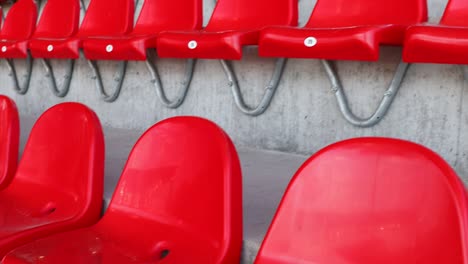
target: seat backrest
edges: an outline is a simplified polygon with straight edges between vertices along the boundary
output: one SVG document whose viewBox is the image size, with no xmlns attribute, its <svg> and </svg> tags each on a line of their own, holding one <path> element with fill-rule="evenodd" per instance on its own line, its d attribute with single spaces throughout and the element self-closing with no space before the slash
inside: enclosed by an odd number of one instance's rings
<svg viewBox="0 0 468 264">
<path fill-rule="evenodd" d="M 132 215 L 156 220 L 173 227 L 179 227 L 182 222 L 184 229 L 208 241 L 223 253 L 232 257 L 239 254 L 242 242 L 242 184 L 239 160 L 235 149 L 228 136 L 215 124 L 204 119 L 193 117 L 176 117 L 158 123 L 145 132 L 137 142 L 130 154 L 107 212 L 131 212 Z"/>
<path fill-rule="evenodd" d="M 10 183 L 15 173 L 17 167 L 19 144 L 19 115 L 15 103 L 6 96 L 0 95 L 0 166 L 0 189 L 2 189 Z"/>
<path fill-rule="evenodd" d="M 47 186 L 47 188 L 73 197 L 79 207 L 89 209 L 89 207 L 98 208 L 98 212 L 101 207 L 103 192 L 104 162 L 104 142 L 102 130 L 99 120 L 92 110 L 79 103 L 62 103 L 47 110 L 36 122 L 31 131 L 27 142 L 14 179 L 12 184 L 24 182 L 34 184 Z"/>
<path fill-rule="evenodd" d="M 467 15 L 468 17 L 468 2 L 463 0 L 449 0 L 449 1 L 442 17 L 440 24 L 451 26 L 461 26 L 465 27 L 468 26 Z"/>
<path fill-rule="evenodd" d="M 34 33 L 34 38 L 66 38 L 75 34 L 79 27 L 80 11 L 80 4 L 79 0 L 47 0 L 42 12 L 39 22 Z"/>
<path fill-rule="evenodd" d="M 427 21 L 427 4 L 426 0 L 394 0 L 390 1 L 386 0 L 318 0 L 309 20 L 305 27 L 338 27 L 361 26 L 392 24 L 403 25 L 407 26 Z"/>
<path fill-rule="evenodd" d="M 269 0 L 257 0 L 253 1 L 249 0 L 218 0 L 210 20 L 206 28 L 207 31 L 240 30 L 257 30 L 269 26 L 296 26 L 298 22 L 298 5 L 297 0 L 277 0 L 273 1 Z"/>
<path fill-rule="evenodd" d="M 467 235 L 467 198 L 463 184 L 447 163 L 436 154 L 424 147 L 407 141 L 381 138 L 361 138 L 340 142 L 323 149 L 306 161 L 293 178 L 282 200 L 259 253 L 256 264 L 315 263 L 339 263 L 382 264 L 443 263 L 460 264 L 467 263 L 466 241 Z"/>
<path fill-rule="evenodd" d="M 32 34 L 35 28 L 37 20 L 37 7 L 34 0 L 19 0 L 11 7 L 6 16 L 0 35 L 2 39 L 13 40 L 24 40 L 29 38 Z"/>
<path fill-rule="evenodd" d="M 88 36 L 119 36 L 127 34 L 133 30 L 134 16 L 134 0 L 91 0 L 79 31 L 79 36 L 85 37 Z"/>
<path fill-rule="evenodd" d="M 134 34 L 155 34 L 167 30 L 186 30 L 201 29 L 203 21 L 203 17 L 202 0 L 173 0 L 169 1 L 165 0 L 145 0 L 138 19 L 135 26 Z"/>
</svg>

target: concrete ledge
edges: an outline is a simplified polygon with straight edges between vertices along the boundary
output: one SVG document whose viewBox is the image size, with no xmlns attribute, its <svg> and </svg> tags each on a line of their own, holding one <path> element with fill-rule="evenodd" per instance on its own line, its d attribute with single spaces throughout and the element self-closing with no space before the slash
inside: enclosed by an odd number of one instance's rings
<svg viewBox="0 0 468 264">
<path fill-rule="evenodd" d="M 307 157 L 299 155 L 286 154 L 278 152 L 256 150 L 244 148 L 238 148 L 243 174 L 244 231 L 244 243 L 242 261 L 243 264 L 252 264 L 273 216 L 290 179 Z M 104 194 L 106 203 L 108 203 L 115 188 L 128 155 L 131 149 L 143 131 L 119 129 L 105 127 L 104 130 L 106 147 L 105 188 Z M 22 153 L 26 140 L 36 118 L 21 116 L 21 144 L 20 148 Z"/>
</svg>

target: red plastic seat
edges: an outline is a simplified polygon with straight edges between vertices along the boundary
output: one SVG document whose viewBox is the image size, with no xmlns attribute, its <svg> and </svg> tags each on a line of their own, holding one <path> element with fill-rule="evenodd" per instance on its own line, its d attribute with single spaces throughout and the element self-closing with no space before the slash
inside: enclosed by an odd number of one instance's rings
<svg viewBox="0 0 468 264">
<path fill-rule="evenodd" d="M 16 173 L 12 181 L 4 190 L 0 191 L 0 256 L 3 256 L 12 249 L 45 236 L 60 232 L 91 225 L 99 219 L 101 211 L 103 190 L 103 180 L 104 146 L 102 130 L 98 118 L 89 108 L 77 103 L 65 103 L 53 107 L 47 111 L 38 119 L 31 132 Z"/>
<path fill-rule="evenodd" d="M 33 57 L 40 58 L 58 58 L 62 59 L 69 58 L 79 58 L 79 40 L 71 38 L 78 32 L 80 13 L 80 4 L 79 0 L 48 0 L 44 6 L 40 20 L 36 28 L 34 33 L 29 42 L 29 48 Z"/>
<path fill-rule="evenodd" d="M 201 29 L 202 23 L 202 0 L 178 0 L 174 1 L 160 0 L 146 0 L 143 5 L 140 15 L 132 32 L 128 34 L 115 36 L 107 36 L 92 38 L 84 41 L 83 46 L 86 58 L 93 59 L 120 60 L 146 60 L 146 49 L 156 47 L 156 39 L 159 33 L 166 30 L 192 30 Z M 128 11 L 133 13 L 133 7 Z"/>
<path fill-rule="evenodd" d="M 125 36 L 133 30 L 134 10 L 134 0 L 92 0 L 89 5 L 81 27 L 79 31 L 78 36 L 82 41 L 89 38 L 96 38 L 100 39 L 113 38 L 117 38 Z M 81 43 L 86 58 L 95 60 L 102 59 L 94 53 L 89 51 L 88 44 Z M 109 50 L 110 54 L 114 50 Z"/>
<path fill-rule="evenodd" d="M 403 56 L 403 60 L 407 62 L 447 63 L 450 64 L 468 64 L 468 23 L 467 19 L 468 13 L 468 2 L 461 0 L 450 0 L 447 5 L 446 9 L 439 25 L 416 25 L 409 28 L 406 34 Z"/>
<path fill-rule="evenodd" d="M 74 59 L 79 58 L 79 50 L 83 45 L 83 40 L 94 37 L 112 36 L 113 37 L 125 35 L 132 30 L 133 24 L 134 0 L 91 0 L 81 26 L 76 34 L 75 33 L 79 18 L 79 3 L 75 0 L 71 0 L 63 1 L 57 0 L 52 3 L 48 3 L 46 8 L 47 12 L 42 15 L 41 20 L 38 26 L 39 30 L 34 34 L 34 39 L 30 45 L 31 50 L 35 52 L 35 56 L 47 58 Z M 60 26 L 55 25 L 55 24 L 64 23 Z M 56 14 L 61 12 L 65 13 L 58 15 Z"/>
<path fill-rule="evenodd" d="M 160 57 L 189 58 L 222 59 L 228 59 L 233 60 L 242 58 L 242 48 L 246 45 L 257 45 L 260 30 L 267 26 L 296 26 L 298 18 L 297 0 L 278 0 L 274 1 L 264 0 L 248 1 L 250 0 L 219 0 L 214 10 L 211 18 L 206 28 L 200 31 L 174 32 L 162 32 L 157 40 L 157 52 Z"/>
<path fill-rule="evenodd" d="M 402 140 L 379 138 L 359 138 L 336 143 L 320 151 L 303 164 L 292 180 L 284 196 L 257 257 L 256 264 L 317 263 L 340 264 L 348 263 L 371 264 L 391 264 L 442 263 L 461 264 L 468 263 L 467 232 L 468 228 L 467 196 L 463 184 L 447 163 L 439 156 L 425 147 Z"/>
<path fill-rule="evenodd" d="M 311 58 L 337 60 L 366 60 L 373 61 L 379 59 L 379 45 L 402 45 L 406 28 L 413 24 L 427 21 L 427 5 L 426 0 L 352 0 L 348 1 L 336 0 L 318 0 L 309 20 L 304 28 L 276 27 L 267 28 L 261 32 L 259 44 L 259 56 L 274 57 L 301 58 Z"/>
<path fill-rule="evenodd" d="M 177 117 L 160 122 L 148 130 L 138 141 L 130 154 L 108 209 L 100 222 L 92 227 L 52 236 L 29 244 L 14 250 L 5 257 L 2 263 L 112 263 L 183 263 L 238 264 L 240 260 L 242 237 L 242 188 L 240 167 L 236 151 L 228 136 L 216 125 L 206 120 L 193 117 Z"/>
<path fill-rule="evenodd" d="M 37 18 L 37 7 L 34 0 L 18 0 L 10 9 L 6 17 L 2 28 L 0 32 L 0 58 L 27 58 L 28 54 L 28 41 L 34 30 Z"/>
<path fill-rule="evenodd" d="M 6 96 L 0 95 L 0 189 L 4 189 L 11 181 L 15 173 L 17 166 L 19 143 L 19 115 L 15 103 Z"/>
</svg>

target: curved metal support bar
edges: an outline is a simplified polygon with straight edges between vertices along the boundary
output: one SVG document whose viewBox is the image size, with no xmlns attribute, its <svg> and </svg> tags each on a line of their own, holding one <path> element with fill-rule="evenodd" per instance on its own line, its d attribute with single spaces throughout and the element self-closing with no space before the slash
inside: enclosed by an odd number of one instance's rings
<svg viewBox="0 0 468 264">
<path fill-rule="evenodd" d="M 104 87 L 99 69 L 96 61 L 92 60 L 88 60 L 88 63 L 92 70 L 94 75 L 92 78 L 95 79 L 95 83 L 101 94 L 103 100 L 110 103 L 116 101 L 120 94 L 125 76 L 126 74 L 126 70 L 128 62 L 129 61 L 121 61 L 119 65 L 118 76 L 114 79 L 117 83 L 117 85 L 112 95 L 109 95 L 106 91 Z"/>
<path fill-rule="evenodd" d="M 275 67 L 272 77 L 269 83 L 265 88 L 265 93 L 257 107 L 251 107 L 245 104 L 244 99 L 240 90 L 239 84 L 231 63 L 225 60 L 220 60 L 227 77 L 229 81 L 229 86 L 231 87 L 235 102 L 238 108 L 245 114 L 251 116 L 258 116 L 264 113 L 270 104 L 279 85 L 287 60 L 286 58 L 280 58 L 276 60 Z"/>
<path fill-rule="evenodd" d="M 19 84 L 19 80 L 18 80 L 16 68 L 13 59 L 7 58 L 6 60 L 9 70 L 9 77 L 10 75 L 13 81 L 15 91 L 20 94 L 23 95 L 27 93 L 29 89 L 31 78 L 33 66 L 33 59 L 29 53 L 28 52 L 28 56 L 26 59 L 26 70 L 25 79 L 22 85 Z"/>
<path fill-rule="evenodd" d="M 49 59 L 42 58 L 44 59 L 41 59 L 43 65 L 46 73 L 46 77 L 48 77 L 50 85 L 51 88 L 53 93 L 58 97 L 62 98 L 66 96 L 68 94 L 70 87 L 72 77 L 75 63 L 75 60 L 72 59 L 68 61 L 65 75 L 64 76 L 64 81 L 60 90 L 57 86 L 57 82 Z"/>
<path fill-rule="evenodd" d="M 167 97 L 163 86 L 161 80 L 156 64 L 154 62 L 154 57 L 155 57 L 152 53 L 148 52 L 146 63 L 148 69 L 152 77 L 151 81 L 154 85 L 156 89 L 156 93 L 161 100 L 164 105 L 165 106 L 172 109 L 178 108 L 184 101 L 186 97 L 192 80 L 195 67 L 196 61 L 195 59 L 188 59 L 186 64 L 185 71 L 185 75 L 184 79 L 182 83 L 183 87 L 181 93 L 173 100 L 169 100 Z"/>
<path fill-rule="evenodd" d="M 401 61 L 398 66 L 391 82 L 388 88 L 385 92 L 377 109 L 370 117 L 366 118 L 357 117 L 351 110 L 345 93 L 338 76 L 330 61 L 325 60 L 321 60 L 323 66 L 331 83 L 332 89 L 338 102 L 339 108 L 346 120 L 353 125 L 359 127 L 370 127 L 379 123 L 388 111 L 401 85 L 410 64 L 405 63 Z"/>
<path fill-rule="evenodd" d="M 88 10 L 86 10 L 87 8 L 84 1 L 85 0 L 80 0 L 81 9 L 85 12 Z"/>
</svg>

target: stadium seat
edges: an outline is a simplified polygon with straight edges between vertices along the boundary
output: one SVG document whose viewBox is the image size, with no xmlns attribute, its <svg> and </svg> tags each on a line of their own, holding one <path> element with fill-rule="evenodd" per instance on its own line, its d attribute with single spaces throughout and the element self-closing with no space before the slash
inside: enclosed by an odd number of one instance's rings
<svg viewBox="0 0 468 264">
<path fill-rule="evenodd" d="M 20 134 L 19 127 L 19 115 L 14 101 L 3 95 L 0 95 L 0 190 L 5 188 L 12 180 L 16 170 L 18 161 L 19 139 Z"/>
<path fill-rule="evenodd" d="M 379 45 L 402 45 L 406 28 L 413 24 L 427 21 L 427 5 L 425 0 L 397 0 L 393 1 L 381 0 L 354 0 L 350 1 L 332 0 L 318 0 L 307 24 L 302 28 L 280 27 L 270 27 L 262 31 L 260 35 L 259 48 L 259 56 L 274 57 L 303 58 L 312 58 L 334 60 L 363 60 L 374 61 L 379 59 Z"/>
<path fill-rule="evenodd" d="M 6 17 L 0 32 L 0 58 L 28 58 L 28 40 L 31 36 L 36 26 L 37 14 L 37 7 L 34 0 L 18 0 L 10 9 Z"/>
<path fill-rule="evenodd" d="M 176 108 L 183 103 L 192 79 L 195 64 L 194 60 L 188 60 L 187 65 L 186 76 L 183 82 L 182 92 L 173 100 L 169 100 L 166 96 L 153 56 L 156 45 L 156 39 L 159 33 L 166 30 L 199 30 L 202 25 L 202 0 L 179 0 L 175 1 L 157 0 L 145 0 L 134 28 L 133 27 L 133 17 L 134 11 L 133 0 L 129 0 L 120 7 L 120 18 L 126 18 L 117 31 L 107 32 L 107 24 L 113 24 L 114 20 L 103 20 L 101 13 L 106 12 L 108 5 L 116 5 L 111 1 L 101 1 L 93 0 L 87 14 L 87 26 L 80 28 L 80 33 L 86 37 L 83 42 L 83 51 L 97 79 L 96 84 L 103 95 L 104 101 L 111 102 L 116 100 L 120 93 L 125 75 L 128 60 L 146 60 L 146 64 L 152 77 L 151 81 L 154 85 L 158 95 L 164 105 L 170 108 Z M 96 60 L 121 60 L 117 80 L 118 84 L 111 96 L 105 92 Z M 149 48 L 152 52 L 146 55 Z"/>
<path fill-rule="evenodd" d="M 30 48 L 33 56 L 43 58 L 79 59 L 79 50 L 82 46 L 85 39 L 96 37 L 100 38 L 105 37 L 111 38 L 123 36 L 130 32 L 133 28 L 134 4 L 134 0 L 117 0 L 113 1 L 99 0 L 91 0 L 81 26 L 78 31 L 79 21 L 80 4 L 78 0 L 68 0 L 64 1 L 56 0 L 49 0 L 46 4 L 37 29 L 33 36 L 30 44 Z"/>
<path fill-rule="evenodd" d="M 29 42 L 29 48 L 33 57 L 37 58 L 60 59 L 79 59 L 79 40 L 74 36 L 78 30 L 80 14 L 80 4 L 79 0 L 47 0 L 44 7 L 38 24 Z"/>
<path fill-rule="evenodd" d="M 176 117 L 160 122 L 145 132 L 135 145 L 131 152 L 109 206 L 101 221 L 91 227 L 56 235 L 33 242 L 10 252 L 4 259 L 2 263 L 107 263 L 111 264 L 128 263 L 177 263 L 238 264 L 240 260 L 242 237 L 242 187 L 240 166 L 235 148 L 227 135 L 216 125 L 206 120 L 193 117 Z"/>
<path fill-rule="evenodd" d="M 50 85 L 54 94 L 59 97 L 65 97 L 68 93 L 70 86 L 74 68 L 75 60 L 79 58 L 79 44 L 80 40 L 75 37 L 76 32 L 78 31 L 80 14 L 80 4 L 79 0 L 48 0 L 43 8 L 41 17 L 33 35 L 28 44 L 32 57 L 37 58 L 41 58 L 42 64 L 45 68 L 46 76 L 49 80 Z M 50 59 L 69 59 L 66 69 L 62 88 L 57 88 L 57 83 Z"/>
<path fill-rule="evenodd" d="M 296 26 L 298 18 L 297 0 L 279 0 L 275 1 L 261 0 L 254 1 L 242 0 L 219 0 L 216 5 L 211 18 L 206 28 L 200 31 L 193 31 L 165 32 L 161 33 L 157 40 L 157 52 L 160 57 L 187 58 L 221 59 L 232 60 L 238 60 L 242 58 L 242 48 L 247 45 L 257 45 L 260 30 L 267 26 Z"/>
<path fill-rule="evenodd" d="M 462 182 L 448 164 L 439 156 L 423 146 L 402 140 L 383 138 L 359 138 L 340 142 L 327 147 L 311 157 L 298 171 L 291 181 L 281 202 L 256 259 L 256 264 L 334 263 L 387 264 L 442 263 L 461 264 L 468 263 L 467 233 L 468 217 L 467 204 L 468 198 Z"/>
<path fill-rule="evenodd" d="M 468 2 L 461 0 L 449 0 L 445 11 L 439 25 L 433 25 L 425 24 L 412 26 L 407 31 L 404 45 L 403 60 L 407 62 L 435 63 L 458 64 L 468 64 L 468 22 L 466 18 L 468 15 Z"/>
<path fill-rule="evenodd" d="M 78 37 L 83 40 L 96 37 L 99 38 L 116 38 L 124 36 L 131 32 L 133 30 L 134 10 L 134 0 L 91 0 L 79 31 Z M 86 58 L 96 60 L 103 58 L 94 56 L 93 53 L 89 54 L 86 48 L 83 49 Z"/>
<path fill-rule="evenodd" d="M 77 103 L 64 103 L 53 107 L 44 113 L 38 120 L 32 129 L 17 170 L 12 181 L 5 189 L 0 191 L 0 256 L 3 256 L 14 248 L 42 237 L 56 233 L 91 225 L 99 219 L 101 212 L 103 192 L 104 156 L 104 141 L 101 127 L 98 118 L 89 108 Z"/>
<path fill-rule="evenodd" d="M 202 0 L 179 0 L 175 1 L 159 0 L 146 0 L 143 5 L 139 17 L 133 30 L 127 34 L 107 35 L 99 32 L 102 36 L 90 38 L 84 40 L 83 47 L 85 55 L 88 59 L 123 60 L 146 60 L 146 51 L 150 48 L 156 48 L 156 38 L 160 32 L 170 30 L 197 30 L 201 29 L 202 23 Z M 97 24 L 101 23 L 101 10 L 95 9 L 96 15 L 89 18 Z M 129 5 L 127 16 L 134 13 L 133 6 Z M 96 33 L 87 33 L 90 29 L 84 30 L 86 35 L 96 35 Z M 106 4 L 101 7 L 106 9 Z M 112 24 L 112 21 L 107 22 Z"/>
</svg>

